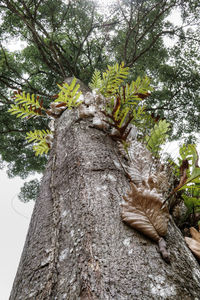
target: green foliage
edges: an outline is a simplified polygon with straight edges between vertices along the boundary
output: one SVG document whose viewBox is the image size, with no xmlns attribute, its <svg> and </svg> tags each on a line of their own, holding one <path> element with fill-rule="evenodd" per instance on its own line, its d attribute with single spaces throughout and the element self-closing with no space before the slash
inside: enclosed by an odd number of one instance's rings
<svg viewBox="0 0 200 300">
<path fill-rule="evenodd" d="M 36 131 L 31 132 L 33 131 L 28 132 L 27 135 L 26 139 L 30 142 L 34 142 L 36 144 L 33 146 L 33 150 L 35 151 L 36 156 L 44 154 L 44 153 L 47 154 L 50 148 L 50 147 L 47 142 L 46 138 L 47 136 L 52 134 L 50 130 L 34 130 Z"/>
<path fill-rule="evenodd" d="M 38 195 L 39 191 L 40 181 L 37 179 L 35 179 L 28 182 L 25 182 L 23 186 L 20 190 L 18 197 L 20 200 L 21 201 L 25 203 L 29 202 L 31 200 L 35 201 Z"/>
<path fill-rule="evenodd" d="M 191 144 L 187 145 L 186 147 L 185 143 L 180 149 L 180 151 L 179 152 L 182 159 L 183 160 L 187 160 L 189 163 L 189 167 L 187 171 L 187 179 L 184 181 L 182 186 L 180 186 L 179 190 L 185 190 L 194 188 L 195 189 L 200 189 L 200 168 L 198 165 L 198 153 L 195 145 Z M 179 161 L 180 163 L 180 159 L 179 157 Z M 193 183 L 192 185 L 190 184 Z"/>
<path fill-rule="evenodd" d="M 43 101 L 39 101 L 39 97 L 35 98 L 34 94 L 31 95 L 28 93 L 23 92 L 15 95 L 15 101 L 16 105 L 12 104 L 10 109 L 7 111 L 14 116 L 16 114 L 18 118 L 21 117 L 22 119 L 27 117 L 28 118 L 39 116 L 41 116 L 44 112 L 46 116 L 47 110 L 43 108 Z M 69 109 L 76 107 L 82 103 L 80 100 L 81 92 L 77 92 L 81 85 L 77 84 L 76 86 L 76 78 L 74 78 L 69 86 L 66 82 L 63 86 L 58 85 L 61 91 L 59 93 L 57 99 L 53 102 L 57 103 L 58 102 L 63 104 Z M 31 131 L 27 133 L 26 139 L 30 142 L 37 143 L 32 147 L 35 152 L 36 156 L 44 154 L 47 154 L 50 148 L 50 144 L 47 142 L 46 137 L 52 133 L 48 130 L 34 130 L 36 131 Z"/>
<path fill-rule="evenodd" d="M 14 99 L 15 104 L 11 104 L 11 108 L 8 111 L 13 115 L 17 115 L 17 118 L 26 118 L 37 117 L 43 115 L 43 110 L 45 113 L 45 109 L 43 107 L 42 101 L 39 101 L 39 100 L 38 96 L 37 99 L 33 93 L 30 97 L 30 93 L 28 93 L 26 94 L 24 91 L 23 93 L 15 94 L 15 101 Z"/>
<path fill-rule="evenodd" d="M 182 198 L 184 199 L 184 203 L 188 210 L 188 213 L 199 212 L 200 212 L 200 186 L 197 186 L 200 184 L 196 184 L 191 187 L 191 186 L 187 188 L 187 192 L 186 192 L 182 194 Z"/>
<path fill-rule="evenodd" d="M 170 128 L 170 123 L 169 123 L 165 120 L 160 120 L 154 127 L 151 131 L 150 135 L 145 137 L 145 142 L 146 140 L 148 150 L 149 150 L 156 156 L 161 149 L 161 145 L 165 142 L 168 137 L 168 135 L 167 134 Z"/>
<path fill-rule="evenodd" d="M 92 89 L 96 89 L 100 90 L 102 86 L 102 82 L 101 73 L 100 71 L 96 69 L 93 74 L 92 77 L 92 79 L 90 83 L 89 82 L 89 87 Z"/>
<path fill-rule="evenodd" d="M 138 101 L 140 101 L 144 98 L 141 98 L 141 94 L 143 96 L 149 92 L 150 91 L 152 91 L 152 87 L 150 85 L 150 79 L 146 76 L 143 78 L 142 79 L 139 75 L 136 80 L 137 81 L 131 81 L 130 85 L 126 83 L 125 90 L 122 86 L 120 89 L 120 96 L 125 98 L 127 103 L 132 105 L 135 104 L 137 105 Z"/>
<path fill-rule="evenodd" d="M 181 191 L 181 196 L 184 201 L 184 203 L 187 208 L 187 215 L 191 215 L 195 216 L 195 214 L 200 212 L 200 169 L 198 165 L 198 153 L 195 145 L 191 144 L 187 145 L 183 144 L 179 151 L 180 157 L 178 157 L 178 164 L 177 164 L 171 160 L 171 164 L 173 167 L 174 172 L 176 176 L 180 177 L 180 182 L 173 192 Z"/>
<path fill-rule="evenodd" d="M 120 86 L 128 76 L 129 72 L 129 68 L 128 67 L 124 67 L 124 63 L 122 62 L 120 66 L 117 62 L 116 64 L 112 66 L 108 66 L 108 68 L 102 75 L 102 87 L 100 88 L 100 92 L 106 97 L 108 97 L 116 94 L 116 93 L 119 89 Z"/>
<path fill-rule="evenodd" d="M 89 86 L 94 89 L 99 89 L 99 92 L 106 97 L 109 97 L 115 95 L 119 90 L 120 85 L 124 82 L 125 79 L 127 79 L 129 72 L 129 68 L 124 66 L 124 65 L 123 61 L 120 65 L 117 62 L 116 64 L 112 66 L 108 65 L 106 70 L 102 75 L 102 79 L 100 73 L 97 69 L 93 74 L 91 84 L 90 82 Z"/>
<path fill-rule="evenodd" d="M 36 97 L 33 93 L 31 96 L 29 92 L 27 95 L 24 91 L 21 95 L 21 93 L 17 93 L 15 94 L 15 98 L 14 100 L 15 104 L 11 104 L 11 108 L 7 111 L 13 115 L 17 115 L 17 118 L 22 118 L 20 119 L 34 117 L 43 116 L 47 117 L 46 113 L 47 111 L 43 106 L 43 100 L 39 101 L 39 96 Z M 76 79 L 75 77 L 70 85 L 69 86 L 66 82 L 62 86 L 58 84 L 58 88 L 59 87 L 61 91 L 59 93 L 57 99 L 53 102 L 57 103 L 57 102 L 61 103 L 67 107 L 65 108 L 71 109 L 74 107 L 76 107 L 82 103 L 82 101 L 80 101 L 81 92 L 78 92 L 80 86 L 78 83 L 76 86 Z"/>
<path fill-rule="evenodd" d="M 59 87 L 61 91 L 59 92 L 58 97 L 55 101 L 56 102 L 61 102 L 65 103 L 67 108 L 70 109 L 71 109 L 80 105 L 82 102 L 80 99 L 80 97 L 82 93 L 78 91 L 80 87 L 80 86 L 78 83 L 76 86 L 76 78 L 74 78 L 69 86 L 66 82 L 62 86 L 58 84 L 58 88 Z"/>
<path fill-rule="evenodd" d="M 153 90 L 150 86 L 150 79 L 146 76 L 143 78 L 138 77 L 136 81 L 133 81 L 129 84 L 124 82 L 127 80 L 130 73 L 129 68 L 125 68 L 123 61 L 120 65 L 117 63 L 112 66 L 108 66 L 108 68 L 101 76 L 100 72 L 96 70 L 93 75 L 90 85 L 91 88 L 98 89 L 101 94 L 106 98 L 106 106 L 103 112 L 107 118 L 107 122 L 117 130 L 118 130 L 118 138 L 125 142 L 129 132 L 127 127 L 130 123 L 137 124 L 138 127 L 143 119 L 150 117 L 145 112 L 145 105 L 140 105 L 140 102 L 149 96 L 149 91 Z"/>
</svg>

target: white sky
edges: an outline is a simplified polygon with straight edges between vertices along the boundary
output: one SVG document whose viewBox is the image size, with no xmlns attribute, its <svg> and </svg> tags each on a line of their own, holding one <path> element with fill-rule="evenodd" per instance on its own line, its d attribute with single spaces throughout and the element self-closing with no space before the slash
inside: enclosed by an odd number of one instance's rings
<svg viewBox="0 0 200 300">
<path fill-rule="evenodd" d="M 32 200 L 30 203 L 24 204 L 18 200 L 17 196 L 24 181 L 18 177 L 11 179 L 8 178 L 5 170 L 0 171 L 0 184 L 1 190 L 0 213 L 0 236 L 1 240 L 0 255 L 0 300 L 8 300 L 21 255 L 23 248 L 34 204 Z M 13 44 L 16 51 L 20 49 L 25 45 L 17 40 L 12 40 L 12 44 L 7 45 L 10 49 Z M 178 153 L 177 143 L 170 146 L 165 150 L 172 151 L 174 158 Z M 178 13 L 175 13 L 171 16 L 176 24 L 180 22 L 180 17 Z M 101 5 L 105 5 L 109 1 L 105 0 L 98 0 Z M 109 3 L 110 4 L 116 0 L 110 0 Z M 166 40 L 167 45 L 171 40 Z"/>
<path fill-rule="evenodd" d="M 25 204 L 18 200 L 17 195 L 20 191 L 20 187 L 22 186 L 24 181 L 18 177 L 12 179 L 8 179 L 5 169 L 0 172 L 1 201 L 0 202 L 0 236 L 1 240 L 0 255 L 0 300 L 8 300 L 14 279 L 19 262 L 28 228 L 29 223 L 33 208 L 33 201 Z"/>
</svg>

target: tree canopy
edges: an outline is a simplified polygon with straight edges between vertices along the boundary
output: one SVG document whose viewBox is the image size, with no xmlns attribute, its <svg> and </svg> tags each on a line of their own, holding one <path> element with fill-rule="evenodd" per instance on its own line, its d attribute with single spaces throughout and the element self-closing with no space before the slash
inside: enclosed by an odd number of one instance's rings
<svg viewBox="0 0 200 300">
<path fill-rule="evenodd" d="M 199 114 L 200 110 L 199 93 L 199 83 L 200 79 L 199 66 L 199 20 L 200 6 L 199 1 L 195 0 L 184 1 L 180 0 L 164 0 L 160 1 L 150 0 L 126 0 L 114 2 L 105 13 L 100 10 L 96 1 L 71 0 L 67 1 L 39 0 L 0 0 L 0 7 L 0 128 L 0 152 L 2 160 L 8 162 L 10 176 L 19 175 L 24 178 L 32 171 L 42 172 L 46 161 L 46 157 L 35 157 L 32 148 L 25 138 L 25 132 L 33 129 L 47 129 L 47 121 L 42 119 L 31 119 L 24 121 L 13 117 L 6 112 L 12 103 L 13 91 L 20 90 L 36 94 L 42 99 L 46 108 L 52 100 L 52 96 L 58 92 L 57 83 L 62 83 L 66 77 L 74 76 L 88 84 L 95 69 L 105 71 L 106 65 L 124 61 L 125 65 L 131 68 L 131 79 L 147 74 L 151 79 L 154 90 L 149 97 L 145 99 L 147 110 L 160 118 L 165 118 L 173 123 L 174 127 L 172 138 L 178 138 L 186 134 L 190 134 L 190 140 L 194 133 L 199 131 Z M 13 37 L 25 42 L 25 47 L 17 51 L 10 51 L 6 45 Z M 180 15 L 180 25 L 173 24 L 170 18 L 170 14 L 175 11 Z M 167 42 L 170 38 L 171 44 L 167 46 Z"/>
</svg>

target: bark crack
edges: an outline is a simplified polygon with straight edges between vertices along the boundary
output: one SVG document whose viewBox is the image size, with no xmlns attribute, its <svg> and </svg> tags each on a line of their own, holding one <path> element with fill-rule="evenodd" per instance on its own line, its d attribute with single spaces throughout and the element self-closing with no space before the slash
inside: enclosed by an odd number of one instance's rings
<svg viewBox="0 0 200 300">
<path fill-rule="evenodd" d="M 58 272 L 57 267 L 59 252 L 59 239 L 61 222 L 60 221 L 60 206 L 58 194 L 56 190 L 55 176 L 56 168 L 56 158 L 57 160 L 56 154 L 54 154 L 52 159 L 51 174 L 50 183 L 50 187 L 52 198 L 53 211 L 52 216 L 52 220 L 53 222 L 52 227 L 51 246 L 50 259 L 47 276 L 46 278 L 46 282 L 42 290 L 38 296 L 37 294 L 37 299 L 46 299 L 51 300 L 52 298 L 52 292 L 56 292 L 54 287 L 57 282 L 58 278 Z"/>
</svg>

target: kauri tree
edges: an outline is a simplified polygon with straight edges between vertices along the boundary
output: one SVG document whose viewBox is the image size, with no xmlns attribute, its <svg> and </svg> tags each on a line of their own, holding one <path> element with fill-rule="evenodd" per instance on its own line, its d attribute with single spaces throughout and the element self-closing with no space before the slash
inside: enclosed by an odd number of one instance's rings
<svg viewBox="0 0 200 300">
<path fill-rule="evenodd" d="M 1 144 L 0 148 L 2 160 L 9 163 L 9 176 L 19 175 L 24 178 L 32 171 L 42 172 L 46 167 L 21 260 L 11 294 L 10 299 L 199 299 L 200 290 L 199 285 L 200 273 L 199 264 L 187 246 L 181 233 L 173 220 L 177 206 L 181 211 L 181 216 L 175 220 L 183 231 L 198 223 L 199 179 L 198 152 L 192 141 L 193 136 L 188 137 L 190 144 L 182 146 L 178 163 L 169 159 L 161 163 L 160 155 L 161 145 L 168 138 L 177 138 L 184 134 L 199 132 L 199 89 L 198 40 L 199 1 L 117 1 L 106 15 L 99 11 L 95 1 L 27 1 L 1 0 L 0 4 L 1 14 L 0 92 Z M 11 52 L 7 49 L 5 41 L 11 37 L 18 37 L 27 43 L 23 50 Z M 192 238 L 185 239 L 195 256 L 199 257 L 199 233 L 190 228 Z M 173 25 L 168 17 L 176 8 L 182 19 L 181 26 Z M 163 37 L 177 38 L 174 46 L 167 47 Z M 23 190 L 32 197 L 35 193 L 30 193 L 26 186 Z M 35 185 L 31 181 L 31 188 L 35 190 Z M 82 80 L 77 82 L 72 76 Z M 116 60 L 123 63 L 113 64 Z M 182 213 L 183 201 L 185 206 Z"/>
<path fill-rule="evenodd" d="M 33 214 L 28 235 L 11 294 L 10 299 L 135 299 L 197 299 L 200 292 L 200 267 L 185 243 L 183 237 L 170 215 L 171 200 L 176 192 L 189 184 L 189 188 L 199 188 L 200 176 L 200 169 L 198 165 L 198 154 L 194 146 L 189 148 L 193 156 L 190 175 L 189 158 L 182 161 L 180 184 L 174 188 L 174 181 L 170 169 L 158 162 L 160 145 L 166 140 L 170 124 L 162 119 L 152 127 L 152 116 L 146 112 L 143 102 L 148 95 L 151 88 L 147 77 L 126 83 L 129 74 L 127 66 L 115 64 L 102 74 L 96 70 L 90 83 L 93 93 L 80 82 L 83 94 L 79 92 L 80 85 L 69 77 L 63 85 L 55 101 L 50 104 L 50 109 L 44 110 L 40 101 L 33 96 L 22 94 L 16 94 L 15 105 L 11 106 L 10 113 L 23 117 L 42 116 L 42 110 L 55 119 L 51 125 L 52 131 L 38 130 L 27 133 L 27 140 L 36 142 L 33 148 L 37 155 L 45 153 L 51 148 L 50 155 Z M 198 256 L 200 250 L 198 240 L 186 238 L 187 242 L 194 254 Z M 196 232 L 193 228 L 193 237 L 196 237 Z"/>
</svg>

